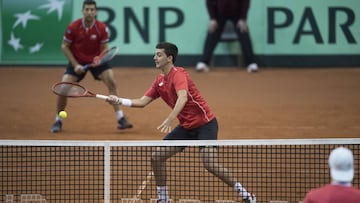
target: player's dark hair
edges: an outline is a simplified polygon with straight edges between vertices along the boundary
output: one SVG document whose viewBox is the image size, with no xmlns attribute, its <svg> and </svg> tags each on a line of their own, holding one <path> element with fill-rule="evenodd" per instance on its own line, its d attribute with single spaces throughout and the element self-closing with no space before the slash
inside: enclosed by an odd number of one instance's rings
<svg viewBox="0 0 360 203">
<path fill-rule="evenodd" d="M 95 8 L 97 8 L 96 1 L 94 0 L 84 0 L 83 3 L 83 10 L 86 4 L 87 5 L 95 5 Z"/>
<path fill-rule="evenodd" d="M 172 56 L 172 62 L 175 63 L 178 53 L 178 49 L 176 45 L 168 42 L 161 42 L 156 45 L 157 50 L 158 49 L 164 49 L 165 54 L 168 56 Z"/>
</svg>

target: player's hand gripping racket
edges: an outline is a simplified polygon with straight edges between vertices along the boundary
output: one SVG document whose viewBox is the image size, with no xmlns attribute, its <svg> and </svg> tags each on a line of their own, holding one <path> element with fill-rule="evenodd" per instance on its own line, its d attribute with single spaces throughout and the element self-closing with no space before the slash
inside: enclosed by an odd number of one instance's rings
<svg viewBox="0 0 360 203">
<path fill-rule="evenodd" d="M 96 67 L 110 61 L 111 60 L 116 56 L 119 51 L 119 48 L 117 47 L 112 47 L 107 49 L 106 49 L 98 56 L 94 57 L 93 62 L 90 64 L 84 65 L 83 68 L 84 71 L 92 67 Z"/>
<path fill-rule="evenodd" d="M 54 93 L 60 96 L 71 97 L 75 97 L 73 98 L 80 97 L 93 97 L 105 100 L 109 97 L 104 95 L 94 93 L 77 83 L 67 82 L 60 82 L 53 85 L 52 89 Z"/>
</svg>

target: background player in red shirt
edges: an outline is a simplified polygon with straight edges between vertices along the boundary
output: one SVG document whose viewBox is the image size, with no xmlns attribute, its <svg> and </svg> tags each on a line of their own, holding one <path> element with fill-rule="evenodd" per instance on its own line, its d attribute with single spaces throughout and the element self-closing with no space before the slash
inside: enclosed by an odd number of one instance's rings
<svg viewBox="0 0 360 203">
<path fill-rule="evenodd" d="M 83 65 L 90 64 L 93 62 L 94 57 L 98 56 L 101 52 L 107 48 L 109 39 L 106 25 L 95 18 L 97 14 L 96 2 L 93 0 L 84 0 L 82 10 L 83 18 L 76 20 L 69 25 L 64 35 L 64 39 L 62 45 L 62 49 L 69 62 L 62 78 L 62 82 L 80 82 L 85 76 L 88 70 L 90 71 L 95 80 L 102 80 L 108 89 L 110 94 L 117 95 L 117 86 L 112 69 L 107 63 L 94 68 L 90 68 L 85 71 L 84 72 Z M 62 123 L 61 119 L 58 115 L 58 112 L 65 110 L 67 99 L 66 97 L 59 96 L 57 100 L 57 105 L 56 120 L 51 129 L 51 133 L 60 132 L 62 128 Z M 118 129 L 132 128 L 132 126 L 125 118 L 122 110 L 120 110 L 119 105 L 113 105 L 118 121 Z"/>
<path fill-rule="evenodd" d="M 174 66 L 178 52 L 177 46 L 171 43 L 164 42 L 157 44 L 154 57 L 156 68 L 160 70 L 161 74 L 155 79 L 150 87 L 141 98 L 133 99 L 120 98 L 111 94 L 108 102 L 112 104 L 120 104 L 131 107 L 144 107 L 149 104 L 154 100 L 160 97 L 172 110 L 164 120 L 157 128 L 160 132 L 167 133 L 163 140 L 216 140 L 218 132 L 218 123 L 213 113 L 186 71 L 181 67 Z M 218 177 L 231 187 L 234 187 L 235 191 L 243 198 L 245 203 L 256 203 L 256 196 L 250 193 L 241 185 L 227 168 L 225 168 L 218 162 L 216 154 L 216 147 L 200 147 L 200 152 L 204 162 L 204 165 L 208 171 Z M 152 155 L 151 163 L 157 187 L 158 197 L 158 203 L 168 203 L 169 198 L 166 183 L 166 167 L 165 163 L 167 159 L 173 156 L 177 153 L 183 151 L 184 147 L 158 147 Z M 179 124 L 172 130 L 171 124 L 177 117 Z"/>
<path fill-rule="evenodd" d="M 354 187 L 353 187 L 351 183 L 354 177 L 354 160 L 353 153 L 348 149 L 343 147 L 339 147 L 332 151 L 329 157 L 329 165 L 332 182 L 320 188 L 314 189 L 309 192 L 305 197 L 303 203 L 360 203 L 360 190 Z"/>
</svg>

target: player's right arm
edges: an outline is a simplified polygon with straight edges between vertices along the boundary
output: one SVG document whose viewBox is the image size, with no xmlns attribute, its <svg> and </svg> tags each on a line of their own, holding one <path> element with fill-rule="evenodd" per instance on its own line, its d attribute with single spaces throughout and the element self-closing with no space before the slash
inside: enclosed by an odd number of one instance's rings
<svg viewBox="0 0 360 203">
<path fill-rule="evenodd" d="M 154 100 L 150 97 L 146 96 L 142 96 L 141 98 L 135 99 L 131 99 L 132 107 L 140 107 L 140 108 L 144 107 L 152 102 Z"/>
<path fill-rule="evenodd" d="M 109 95 L 107 102 L 108 102 L 113 105 L 115 104 L 119 104 L 124 106 L 133 107 L 137 107 L 142 108 L 144 107 L 153 101 L 153 98 L 147 96 L 143 96 L 140 98 L 135 99 L 121 98 L 114 95 Z"/>
<path fill-rule="evenodd" d="M 75 72 L 79 74 L 83 73 L 83 71 L 82 64 L 81 66 L 75 58 L 70 49 L 70 43 L 65 41 L 66 40 L 64 40 L 61 47 L 64 54 L 67 58 L 74 68 Z"/>
</svg>

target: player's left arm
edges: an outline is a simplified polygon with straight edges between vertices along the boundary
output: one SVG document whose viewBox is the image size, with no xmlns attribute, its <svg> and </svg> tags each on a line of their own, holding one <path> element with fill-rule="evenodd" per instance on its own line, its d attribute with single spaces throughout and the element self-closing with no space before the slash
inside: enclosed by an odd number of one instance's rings
<svg viewBox="0 0 360 203">
<path fill-rule="evenodd" d="M 178 96 L 177 100 L 173 109 L 167 117 L 160 126 L 159 126 L 156 128 L 162 132 L 167 133 L 171 132 L 172 128 L 171 127 L 171 123 L 176 119 L 178 115 L 183 109 L 188 100 L 187 91 L 186 89 L 182 89 L 177 91 L 177 96 Z"/>
</svg>

